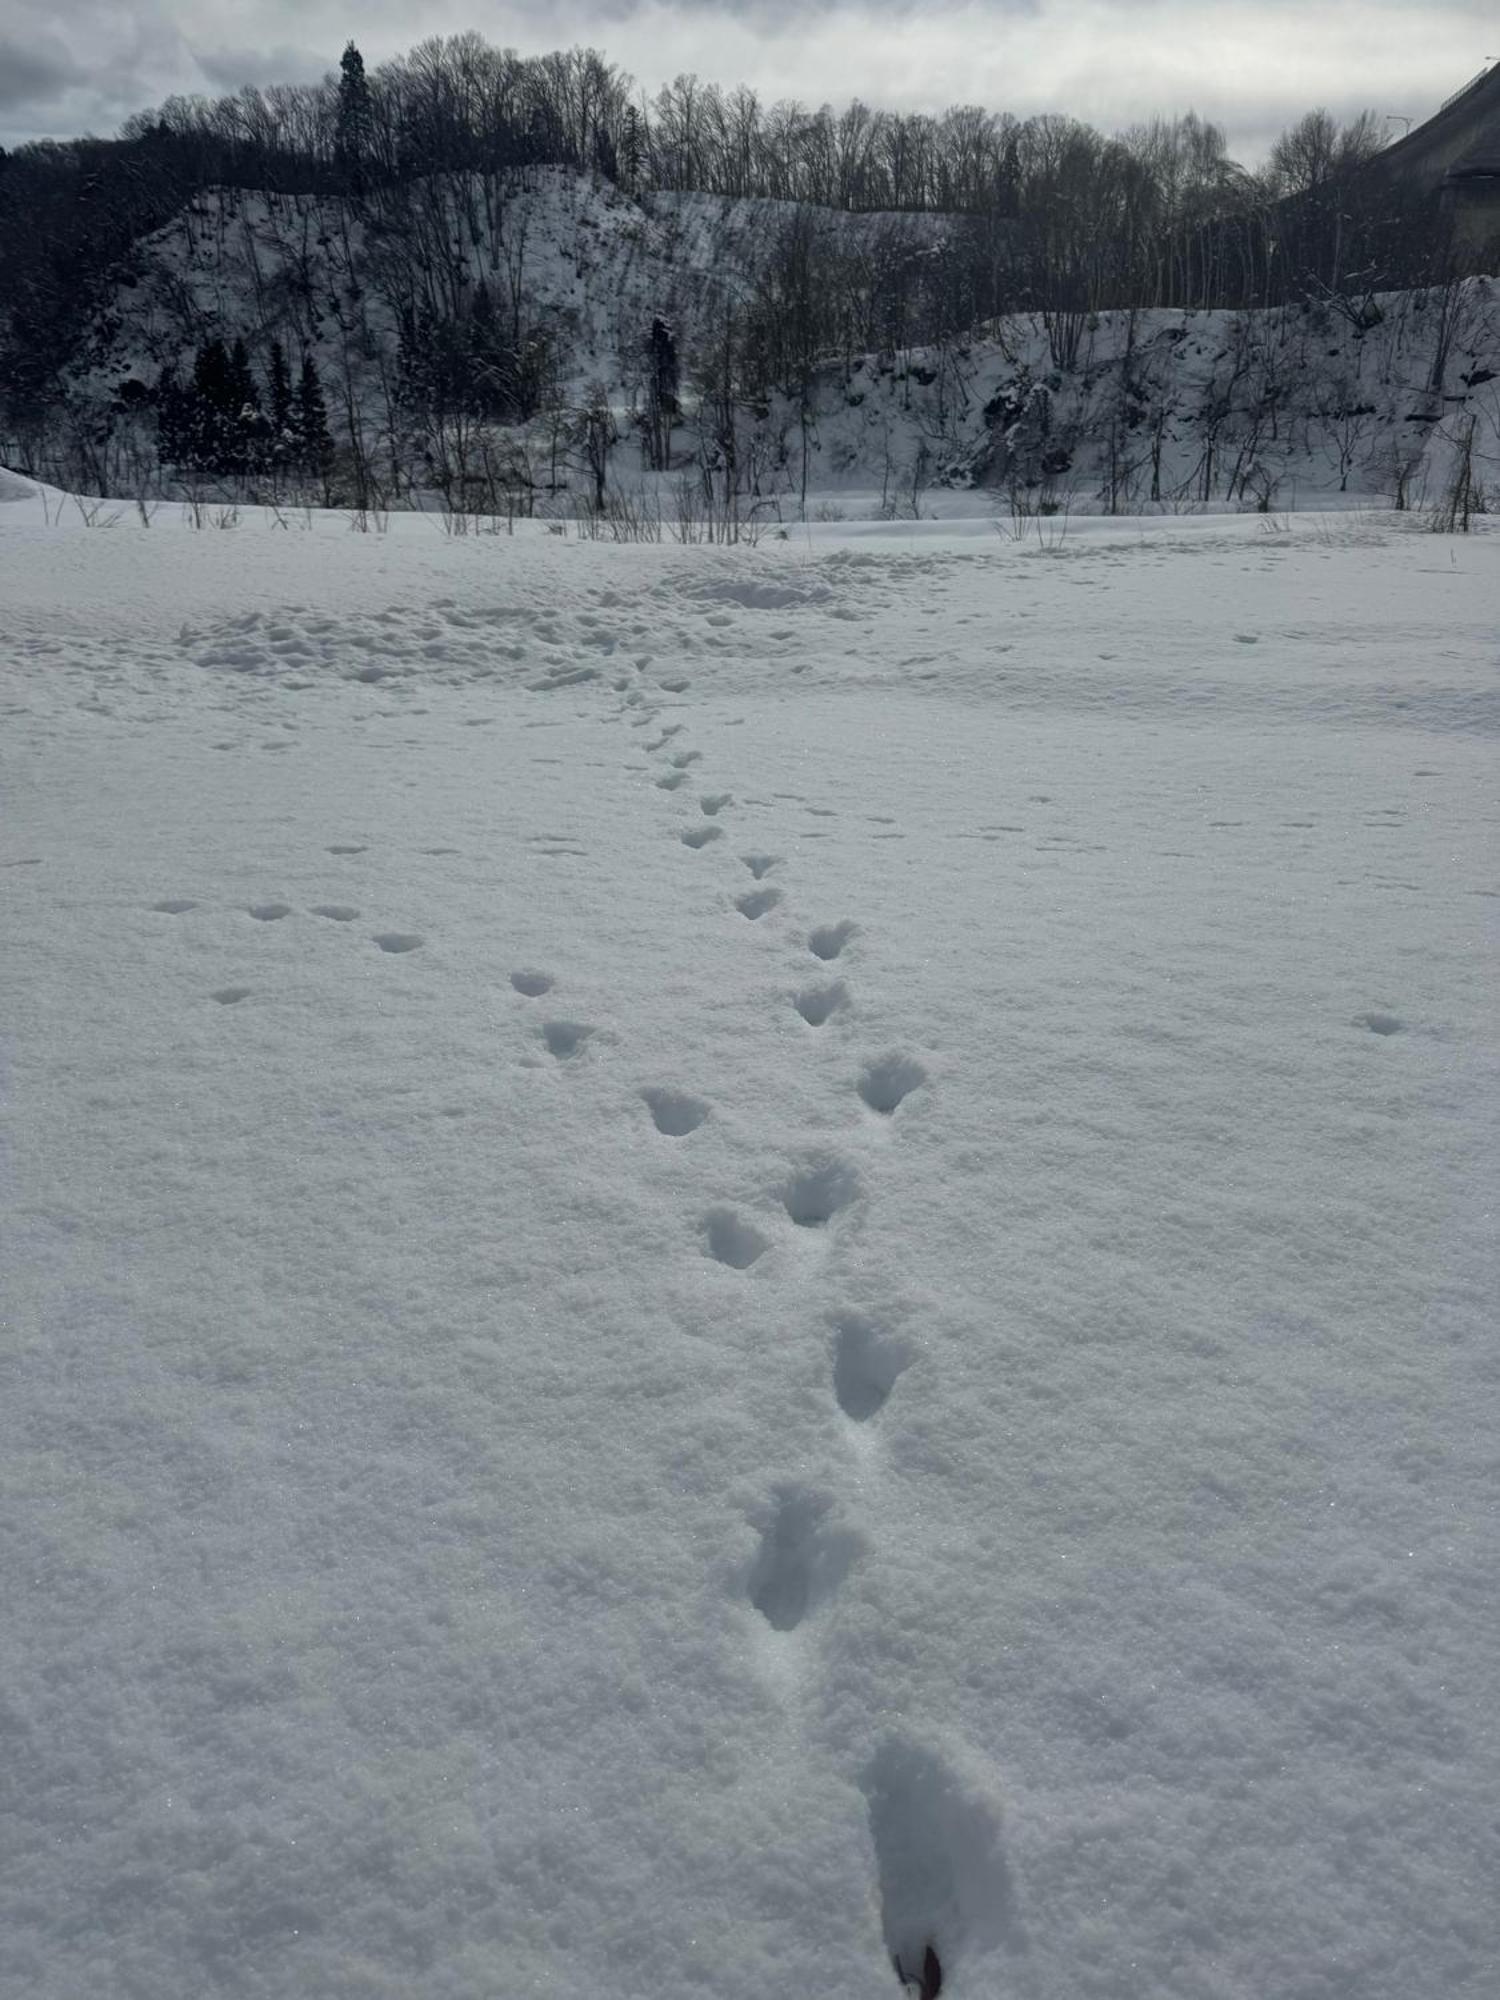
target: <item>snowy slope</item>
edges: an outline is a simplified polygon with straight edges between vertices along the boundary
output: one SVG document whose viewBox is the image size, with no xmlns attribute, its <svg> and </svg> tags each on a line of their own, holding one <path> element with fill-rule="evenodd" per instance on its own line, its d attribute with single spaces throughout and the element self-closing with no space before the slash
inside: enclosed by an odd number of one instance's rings
<svg viewBox="0 0 1500 2000">
<path fill-rule="evenodd" d="M 0 1991 L 72 1995 L 880 2000 L 931 1943 L 953 2000 L 1478 1999 L 1500 1962 L 1495 1906 L 1494 935 L 1497 537 L 1446 542 L 1385 520 L 1084 522 L 1059 550 L 931 530 L 709 550 L 442 536 L 417 518 L 365 537 L 326 517 L 307 531 L 95 530 L 23 498 L 0 513 L 6 1157 L 3 1282 Z"/>
<path fill-rule="evenodd" d="M 706 334 L 725 302 L 743 303 L 773 256 L 780 233 L 798 213 L 809 213 L 851 251 L 893 229 L 917 244 L 940 244 L 951 226 L 945 217 L 809 212 L 792 203 L 656 192 L 635 200 L 601 176 L 539 166 L 519 175 L 436 177 L 410 191 L 407 206 L 372 213 L 332 200 L 229 189 L 209 191 L 137 247 L 126 282 L 119 287 L 85 354 L 79 380 L 101 398 L 133 374 L 150 385 L 163 365 L 190 366 L 193 348 L 208 336 L 245 334 L 258 354 L 277 336 L 293 351 L 312 350 L 330 384 L 351 377 L 374 422 L 382 353 L 389 371 L 412 258 L 428 261 L 449 289 L 486 283 L 503 303 L 516 296 L 525 325 L 542 327 L 561 355 L 563 385 L 575 399 L 598 376 L 620 397 L 642 377 L 642 346 L 658 313 L 679 328 L 685 355 Z"/>
<path fill-rule="evenodd" d="M 1418 507 L 1440 498 L 1457 441 L 1474 425 L 1480 484 L 1500 493 L 1500 305 L 1491 279 L 1452 288 L 1241 313 L 1148 311 L 1091 315 L 1072 341 L 1031 313 L 1000 320 L 949 347 L 829 361 L 815 386 L 809 430 L 785 396 L 741 413 L 745 456 L 761 460 L 760 490 L 782 513 L 799 511 L 802 489 L 871 511 L 920 516 L 934 484 L 1022 493 L 1079 511 L 1311 505 L 1338 495 Z M 726 304 L 743 307 L 773 266 L 782 234 L 796 217 L 812 218 L 830 256 L 848 260 L 851 288 L 881 288 L 878 272 L 941 247 L 955 225 L 949 217 L 834 213 L 700 195 L 631 197 L 600 177 L 549 167 L 514 177 L 433 179 L 385 217 L 329 200 L 225 190 L 206 194 L 142 245 L 77 363 L 74 389 L 109 440 L 95 482 L 131 496 L 154 471 L 154 424 L 129 400 L 170 365 L 186 373 L 201 341 L 244 334 L 262 374 L 271 340 L 315 354 L 335 412 L 352 401 L 374 459 L 416 462 L 410 428 L 393 405 L 398 319 L 415 259 L 432 272 L 448 309 L 482 280 L 525 329 L 540 329 L 557 357 L 560 402 L 576 412 L 596 380 L 607 388 L 622 429 L 610 476 L 622 490 L 652 484 L 628 416 L 641 402 L 644 339 L 658 313 L 676 328 L 688 421 L 676 436 L 680 465 L 695 463 L 693 361 L 719 328 Z M 543 462 L 555 456 L 555 421 L 541 419 L 531 442 Z M 576 462 L 570 474 L 578 492 L 590 483 Z"/>
</svg>

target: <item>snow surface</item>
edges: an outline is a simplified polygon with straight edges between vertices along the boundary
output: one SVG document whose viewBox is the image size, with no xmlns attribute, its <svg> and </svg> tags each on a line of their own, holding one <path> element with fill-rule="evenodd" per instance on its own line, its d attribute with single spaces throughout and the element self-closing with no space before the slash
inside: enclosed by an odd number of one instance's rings
<svg viewBox="0 0 1500 2000">
<path fill-rule="evenodd" d="M 413 516 L 387 534 L 116 524 L 22 498 L 0 516 L 5 1082 L 0 1992 L 34 1996 L 880 2000 L 932 1942 L 954 2000 L 1446 2000 L 1494 1992 L 1498 1972 L 1495 1541 L 1495 764 L 1500 536 L 1444 541 L 1392 520 L 1092 522 L 1054 550 L 979 533 L 812 534 L 751 549 L 601 546 L 535 533 L 455 540 Z"/>
</svg>

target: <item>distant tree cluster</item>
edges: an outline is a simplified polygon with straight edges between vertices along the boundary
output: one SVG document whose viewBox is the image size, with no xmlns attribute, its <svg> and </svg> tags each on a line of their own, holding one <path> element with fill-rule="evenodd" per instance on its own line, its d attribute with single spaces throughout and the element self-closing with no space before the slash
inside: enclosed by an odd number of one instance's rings
<svg viewBox="0 0 1500 2000">
<path fill-rule="evenodd" d="M 198 348 L 189 378 L 180 382 L 174 369 L 162 372 L 154 397 L 161 462 L 184 471 L 224 475 L 265 473 L 322 478 L 333 458 L 333 443 L 323 391 L 312 355 L 305 356 L 295 385 L 282 344 L 271 345 L 263 388 L 257 381 L 242 337 L 228 347 L 217 337 Z"/>
</svg>

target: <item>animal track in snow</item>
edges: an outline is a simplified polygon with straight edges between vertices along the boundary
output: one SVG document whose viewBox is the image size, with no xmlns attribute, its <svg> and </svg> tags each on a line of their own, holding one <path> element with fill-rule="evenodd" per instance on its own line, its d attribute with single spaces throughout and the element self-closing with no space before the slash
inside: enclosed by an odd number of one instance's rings
<svg viewBox="0 0 1500 2000">
<path fill-rule="evenodd" d="M 865 1423 L 882 1408 L 900 1376 L 916 1358 L 908 1342 L 884 1334 L 875 1322 L 860 1313 L 848 1312 L 834 1317 L 833 1372 L 834 1391 L 841 1410 L 852 1422 Z"/>
<path fill-rule="evenodd" d="M 320 904 L 312 907 L 312 913 L 329 920 L 340 923 L 350 922 L 358 918 L 362 912 L 355 906 L 339 904 Z"/>
<path fill-rule="evenodd" d="M 689 774 L 685 771 L 675 770 L 655 781 L 657 788 L 670 792 L 675 791 L 688 781 Z"/>
<path fill-rule="evenodd" d="M 920 1964 L 908 1970 L 899 1954 L 892 1954 L 894 1968 L 901 1985 L 910 1992 L 915 1991 L 918 2000 L 938 2000 L 942 1990 L 943 1979 L 942 1966 L 935 1947 L 929 1942 L 924 1948 Z"/>
<path fill-rule="evenodd" d="M 747 1269 L 770 1247 L 769 1240 L 727 1208 L 718 1208 L 709 1212 L 704 1219 L 709 1254 L 718 1261 L 737 1270 Z"/>
<path fill-rule="evenodd" d="M 277 902 L 272 902 L 248 907 L 248 914 L 257 921 L 266 922 L 278 921 L 291 913 L 291 906 Z"/>
<path fill-rule="evenodd" d="M 1010 1872 L 1002 1849 L 1000 1814 L 933 1750 L 914 1741 L 895 1736 L 884 1743 L 861 1775 L 877 1862 L 884 1941 L 901 1981 L 929 2000 L 940 1990 L 944 1967 L 1007 1942 L 1019 1942 Z M 970 1981 L 973 1991 L 995 1991 L 991 1980 Z"/>
<path fill-rule="evenodd" d="M 230 986 L 213 991 L 210 996 L 216 1002 L 222 1005 L 234 1005 L 248 997 L 252 989 L 244 986 Z"/>
<path fill-rule="evenodd" d="M 683 750 L 672 754 L 669 761 L 678 770 L 686 771 L 692 764 L 701 760 L 702 752 L 694 750 Z"/>
<path fill-rule="evenodd" d="M 841 979 L 822 987 L 809 987 L 798 993 L 793 1000 L 796 1009 L 807 1024 L 816 1028 L 824 1025 L 833 1014 L 848 1006 L 848 989 Z"/>
<path fill-rule="evenodd" d="M 781 857 L 767 854 L 749 854 L 741 857 L 743 863 L 758 882 L 772 869 L 778 865 Z"/>
<path fill-rule="evenodd" d="M 151 906 L 154 912 L 177 916 L 199 907 L 195 900 L 179 898 L 160 901 Z"/>
<path fill-rule="evenodd" d="M 735 906 L 749 921 L 756 921 L 778 905 L 782 899 L 782 893 L 779 889 L 772 887 L 745 893 L 735 899 Z"/>
<path fill-rule="evenodd" d="M 684 676 L 674 676 L 673 678 L 661 680 L 659 684 L 664 690 L 670 693 L 679 694 L 686 691 L 690 685 L 689 679 Z"/>
<path fill-rule="evenodd" d="M 1406 1024 L 1400 1018 L 1388 1013 L 1376 1011 L 1362 1014 L 1355 1017 L 1355 1025 L 1359 1025 L 1380 1036 L 1391 1036 L 1404 1031 Z"/>
<path fill-rule="evenodd" d="M 710 824 L 685 830 L 679 836 L 680 840 L 691 849 L 700 849 L 712 841 L 723 837 L 723 829 L 716 825 Z"/>
<path fill-rule="evenodd" d="M 822 1227 L 852 1202 L 859 1192 L 858 1175 L 851 1166 L 835 1156 L 813 1156 L 790 1175 L 779 1192 L 791 1221 L 801 1227 Z"/>
<path fill-rule="evenodd" d="M 367 847 L 360 845 L 336 844 L 328 847 L 327 851 L 332 855 L 341 856 L 353 856 L 367 851 Z"/>
<path fill-rule="evenodd" d="M 421 948 L 426 941 L 421 935 L 404 933 L 381 933 L 374 935 L 372 940 L 382 952 L 393 954 L 404 954 Z"/>
<path fill-rule="evenodd" d="M 831 1498 L 813 1489 L 789 1483 L 779 1488 L 759 1525 L 762 1541 L 746 1582 L 749 1600 L 775 1631 L 790 1632 L 835 1593 L 863 1548 L 860 1537 L 835 1522 Z"/>
<path fill-rule="evenodd" d="M 727 806 L 733 803 L 733 796 L 727 792 L 700 796 L 700 808 L 705 815 L 712 817 L 717 815 Z"/>
<path fill-rule="evenodd" d="M 851 921 L 845 920 L 834 925 L 824 926 L 814 929 L 808 937 L 809 948 L 815 957 L 826 962 L 837 959 L 857 928 Z"/>
<path fill-rule="evenodd" d="M 521 969 L 511 974 L 510 983 L 516 992 L 528 998 L 540 997 L 550 991 L 555 983 L 552 976 L 536 970 Z"/>
<path fill-rule="evenodd" d="M 593 1027 L 570 1021 L 554 1020 L 543 1023 L 540 1033 L 549 1052 L 557 1060 L 566 1060 L 578 1053 L 595 1031 Z"/>
<path fill-rule="evenodd" d="M 657 1131 L 667 1136 L 684 1137 L 696 1130 L 709 1115 L 709 1106 L 702 1100 L 688 1093 L 664 1088 L 646 1088 L 641 1094 L 649 1109 Z"/>
<path fill-rule="evenodd" d="M 647 752 L 655 752 L 665 748 L 667 744 L 674 737 L 680 733 L 685 725 L 679 723 L 663 727 L 661 735 L 656 741 L 645 746 Z"/>
<path fill-rule="evenodd" d="M 859 1096 L 870 1109 L 883 1115 L 892 1115 L 906 1097 L 927 1080 L 926 1071 L 914 1059 L 900 1055 L 889 1055 L 870 1063 L 861 1075 L 857 1087 Z"/>
</svg>

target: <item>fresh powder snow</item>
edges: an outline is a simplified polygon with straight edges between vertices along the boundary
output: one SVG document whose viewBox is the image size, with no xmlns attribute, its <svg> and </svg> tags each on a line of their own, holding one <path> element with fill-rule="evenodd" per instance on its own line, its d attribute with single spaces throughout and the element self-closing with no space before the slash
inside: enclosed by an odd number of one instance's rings
<svg viewBox="0 0 1500 2000">
<path fill-rule="evenodd" d="M 541 531 L 458 538 L 413 515 L 380 534 L 244 511 L 223 532 L 89 508 L 0 473 L 4 1079 L 0 1991 L 29 1999 L 870 2000 L 921 1990 L 969 2000 L 1462 2000 L 1500 1978 L 1494 1172 L 1498 537 L 1438 538 L 1392 516 L 1088 520 L 1007 539 L 986 523 L 828 525 L 750 547 L 604 546 Z"/>
</svg>

